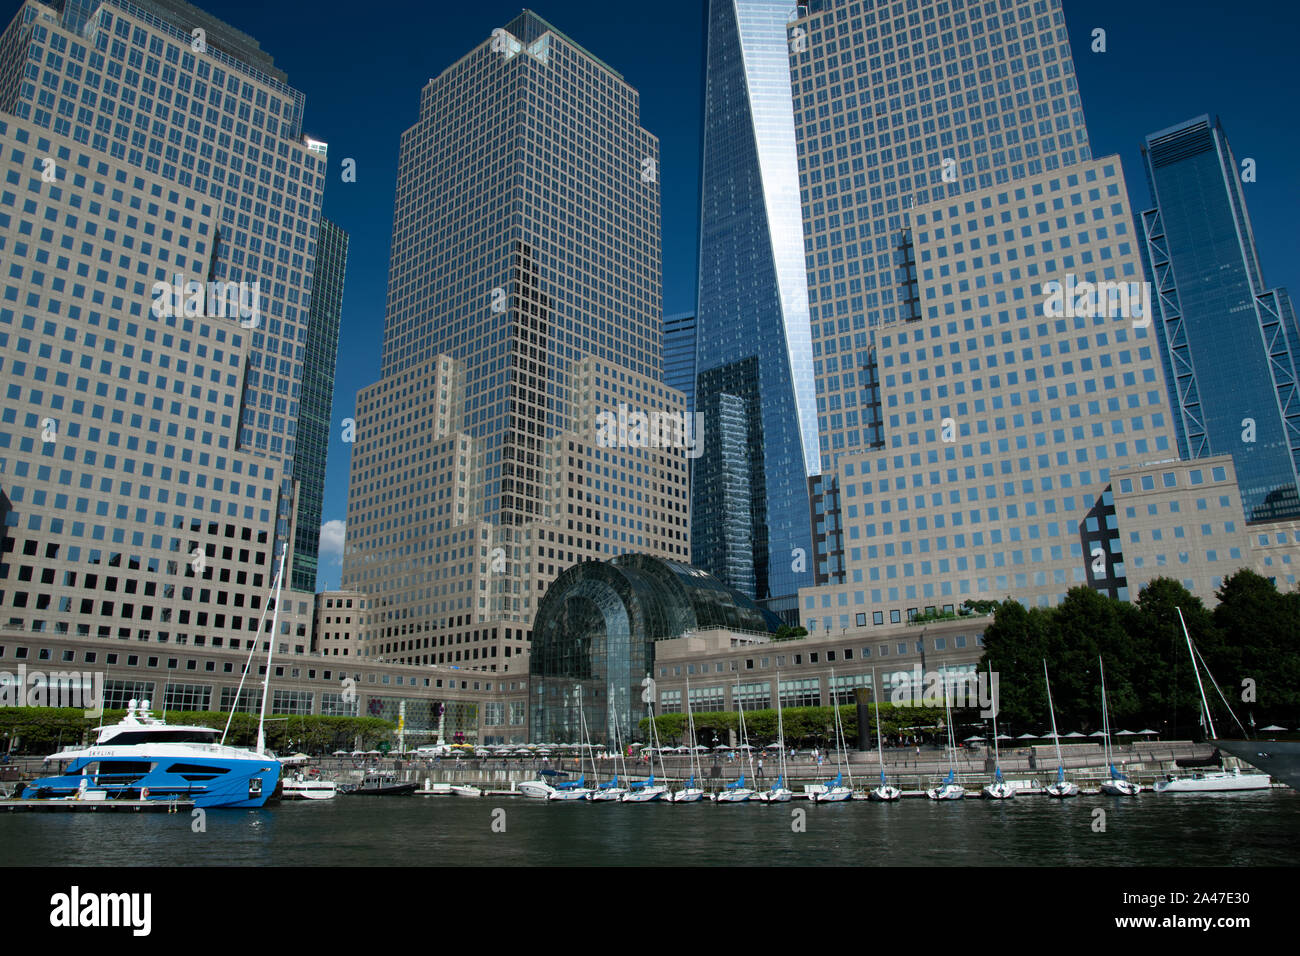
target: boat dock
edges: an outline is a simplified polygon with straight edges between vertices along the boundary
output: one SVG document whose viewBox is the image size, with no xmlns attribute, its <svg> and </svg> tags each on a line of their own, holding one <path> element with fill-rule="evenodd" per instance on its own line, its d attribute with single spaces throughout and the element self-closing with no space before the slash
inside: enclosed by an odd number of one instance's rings
<svg viewBox="0 0 1300 956">
<path fill-rule="evenodd" d="M 0 812 L 71 812 L 135 812 L 168 813 L 190 812 L 196 804 L 191 800 L 86 800 L 64 799 L 0 799 Z"/>
</svg>

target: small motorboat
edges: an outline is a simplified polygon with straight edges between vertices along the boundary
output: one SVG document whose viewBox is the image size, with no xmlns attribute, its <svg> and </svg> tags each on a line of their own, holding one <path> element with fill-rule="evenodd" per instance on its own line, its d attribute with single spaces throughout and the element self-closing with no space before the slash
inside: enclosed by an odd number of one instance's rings
<svg viewBox="0 0 1300 956">
<path fill-rule="evenodd" d="M 395 771 L 371 771 L 366 773 L 361 784 L 355 788 L 343 791 L 344 795 L 355 796 L 396 796 L 413 794 L 419 786 L 416 782 L 403 783 L 398 782 Z"/>
</svg>

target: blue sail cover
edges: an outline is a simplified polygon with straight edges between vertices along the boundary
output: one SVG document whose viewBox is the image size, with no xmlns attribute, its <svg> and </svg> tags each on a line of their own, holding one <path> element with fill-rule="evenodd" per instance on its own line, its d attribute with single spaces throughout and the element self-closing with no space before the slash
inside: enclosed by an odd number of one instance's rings
<svg viewBox="0 0 1300 956">
<path fill-rule="evenodd" d="M 1110 763 L 1109 768 L 1112 779 L 1123 780 L 1127 779 L 1125 775 L 1120 772 Z"/>
<path fill-rule="evenodd" d="M 600 789 L 612 789 L 617 787 L 618 782 L 617 773 L 610 782 L 600 785 Z"/>
<path fill-rule="evenodd" d="M 826 784 L 827 789 L 831 789 L 840 786 L 842 778 L 842 772 L 836 775 L 838 776 Z"/>
<path fill-rule="evenodd" d="M 1003 778 L 1002 772 L 999 766 L 995 768 L 995 778 L 998 783 L 1002 782 Z"/>
<path fill-rule="evenodd" d="M 951 768 L 944 782 L 946 786 L 948 784 L 953 784 L 955 781 L 955 776 L 954 772 Z"/>
<path fill-rule="evenodd" d="M 745 782 L 745 776 L 742 774 L 737 781 L 727 785 L 727 789 L 738 789 L 743 787 Z"/>
<path fill-rule="evenodd" d="M 1058 766 L 1058 782 L 1063 783 L 1064 781 L 1064 771 L 1063 766 Z"/>
<path fill-rule="evenodd" d="M 570 781 L 556 784 L 554 789 L 561 790 L 566 790 L 575 789 L 581 787 L 585 779 L 585 774 L 575 781 Z"/>
<path fill-rule="evenodd" d="M 887 780 L 886 775 L 883 769 L 880 772 L 880 777 L 882 786 L 887 785 Z"/>
</svg>

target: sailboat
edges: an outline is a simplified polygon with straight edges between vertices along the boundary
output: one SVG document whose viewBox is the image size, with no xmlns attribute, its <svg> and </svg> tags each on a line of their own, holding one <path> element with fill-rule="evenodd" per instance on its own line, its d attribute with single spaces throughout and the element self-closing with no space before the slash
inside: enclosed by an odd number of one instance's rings
<svg viewBox="0 0 1300 956">
<path fill-rule="evenodd" d="M 841 802 L 852 799 L 853 790 L 850 770 L 850 781 L 848 786 L 842 785 L 846 747 L 839 708 L 834 689 L 835 685 L 834 670 L 831 670 L 831 700 L 834 711 L 837 743 L 837 764 L 839 768 L 836 778 L 828 782 L 822 790 L 814 794 L 814 802 Z"/>
<path fill-rule="evenodd" d="M 1257 790 L 1268 790 L 1271 786 L 1271 778 L 1265 773 L 1243 773 L 1238 769 L 1196 773 L 1186 777 L 1177 777 L 1170 773 L 1165 780 L 1155 782 L 1155 793 L 1208 792 L 1223 792 Z M 1201 722 L 1206 729 L 1208 739 L 1218 738 L 1201 678 L 1197 657 L 1180 608 L 1178 614 L 1196 676 L 1201 698 Z M 1229 706 L 1229 712 L 1237 719 Z"/>
<path fill-rule="evenodd" d="M 880 766 L 881 785 L 870 792 L 868 799 L 879 802 L 891 802 L 901 799 L 901 790 L 889 784 L 884 770 L 882 735 L 879 713 L 878 698 L 876 694 L 876 677 L 874 667 L 872 673 L 872 694 L 875 707 L 875 717 L 877 740 L 877 747 Z"/>
<path fill-rule="evenodd" d="M 783 719 L 780 692 L 780 671 L 777 675 L 778 733 L 778 744 L 780 752 L 780 775 L 774 786 L 768 790 L 757 794 L 757 798 L 761 801 L 767 803 L 789 802 L 792 798 L 792 792 L 785 786 L 786 780 L 786 753 L 783 729 Z"/>
<path fill-rule="evenodd" d="M 580 766 L 584 772 L 577 780 L 559 784 L 547 796 L 548 801 L 568 801 L 587 800 L 595 791 L 591 788 L 584 787 L 585 777 L 585 767 L 580 761 Z M 582 704 L 582 686 L 577 684 L 577 692 L 580 722 L 580 732 L 585 753 L 590 754 L 591 750 L 585 723 L 585 715 Z M 593 756 L 593 777 L 595 776 L 594 755 Z"/>
<path fill-rule="evenodd" d="M 1000 766 L 1000 752 L 998 742 L 997 716 L 998 708 L 998 703 L 995 697 L 992 701 L 993 725 L 993 739 L 995 754 L 995 778 L 993 782 L 982 789 L 981 794 L 985 799 L 1010 799 L 1015 797 L 1015 791 L 1003 778 Z M 992 679 L 991 662 L 987 665 L 989 672 L 989 684 L 990 688 L 996 687 Z"/>
<path fill-rule="evenodd" d="M 631 784 L 627 793 L 622 795 L 621 802 L 646 802 L 659 801 L 670 794 L 667 786 L 655 783 L 653 764 L 654 751 L 660 751 L 661 770 L 663 769 L 662 754 L 657 735 L 657 728 L 654 718 L 652 703 L 653 698 L 651 690 L 652 684 L 647 683 L 647 688 L 643 693 L 643 701 L 647 703 L 647 710 L 649 721 L 651 751 L 649 766 L 650 772 L 648 778 L 643 782 Z"/>
<path fill-rule="evenodd" d="M 1049 797 L 1060 798 L 1076 797 L 1080 791 L 1077 785 L 1065 779 L 1063 761 L 1055 719 L 1046 662 L 1045 658 L 1043 663 L 1052 729 L 1052 734 L 1058 760 L 1058 771 L 1057 780 L 1047 786 L 1046 792 Z"/>
<path fill-rule="evenodd" d="M 1110 772 L 1110 778 L 1100 783 L 1101 792 L 1108 795 L 1137 796 L 1141 787 L 1127 779 L 1125 775 L 1115 768 L 1111 746 L 1111 736 L 1104 673 L 1104 660 L 1099 656 L 1105 758 Z"/>
<path fill-rule="evenodd" d="M 962 800 L 965 796 L 965 788 L 955 781 L 955 740 L 948 693 L 948 682 L 945 677 L 944 684 L 944 696 L 947 731 L 947 750 L 950 766 L 949 773 L 941 785 L 927 791 L 927 796 L 933 800 Z"/>
<path fill-rule="evenodd" d="M 737 780 L 727 785 L 723 792 L 716 795 L 716 803 L 732 803 L 747 802 L 755 795 L 755 791 L 750 788 L 746 787 L 746 777 L 743 771 Z M 751 751 L 747 746 L 748 742 L 745 724 L 743 704 L 740 700 L 737 684 L 734 693 L 738 711 L 741 746 L 746 756 L 750 761 L 750 774 L 753 774 Z"/>
<path fill-rule="evenodd" d="M 682 789 L 671 793 L 671 803 L 682 803 L 701 802 L 704 797 L 703 789 L 695 785 L 697 776 L 702 776 L 698 763 L 698 754 L 696 748 L 696 737 L 690 700 L 689 678 L 686 680 L 686 697 L 688 720 L 688 732 L 691 776 Z"/>
<path fill-rule="evenodd" d="M 619 775 L 617 769 L 611 782 L 601 784 L 590 794 L 589 799 L 594 802 L 619 802 L 628 791 L 626 787 L 619 786 Z M 614 733 L 614 746 L 617 753 L 617 759 L 625 779 L 627 774 L 623 751 L 620 739 L 617 716 L 613 713 L 611 708 L 610 721 L 613 725 Z"/>
</svg>

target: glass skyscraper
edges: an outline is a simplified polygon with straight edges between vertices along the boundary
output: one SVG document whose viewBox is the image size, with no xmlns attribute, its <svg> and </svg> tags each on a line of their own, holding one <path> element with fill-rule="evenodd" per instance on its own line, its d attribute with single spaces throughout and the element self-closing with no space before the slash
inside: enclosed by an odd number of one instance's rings
<svg viewBox="0 0 1300 956">
<path fill-rule="evenodd" d="M 686 395 L 686 406 L 689 411 L 694 409 L 696 345 L 696 313 L 690 312 L 664 316 L 664 347 L 663 352 L 664 382 Z"/>
<path fill-rule="evenodd" d="M 816 412 L 794 122 L 792 111 L 787 23 L 794 6 L 782 0 L 710 0 L 707 25 L 695 400 L 698 407 L 724 408 L 702 385 L 708 372 L 729 365 L 731 370 L 708 380 L 715 385 L 738 382 L 737 370 L 749 369 L 754 378 L 726 394 L 752 402 L 762 429 L 744 449 L 747 460 L 742 464 L 708 452 L 693 468 L 693 550 L 695 564 L 775 611 L 793 612 L 792 596 L 812 579 L 808 478 L 819 471 Z M 716 490 L 739 479 L 733 470 L 743 464 L 751 500 L 763 508 L 743 523 L 717 509 Z M 726 557 L 738 547 L 762 557 L 748 568 Z M 754 537 L 716 546 L 744 527 Z"/>
<path fill-rule="evenodd" d="M 296 438 L 306 367 L 317 365 L 319 343 L 308 341 L 327 146 L 303 136 L 304 100 L 254 39 L 180 0 L 72 0 L 54 5 L 26 0 L 0 36 L 0 137 L 9 188 L 0 189 L 0 255 L 6 266 L 0 315 L 0 383 L 7 394 L 0 436 L 0 486 L 12 504 L 10 541 L 29 561 L 0 564 L 0 604 L 9 627 L 239 650 L 253 641 L 281 545 L 294 571 L 294 502 L 320 498 L 324 474 L 298 476 Z M 287 589 L 281 615 L 282 651 L 304 653 L 309 640 L 312 599 Z M 236 315 L 226 294 L 241 287 Z M 190 282 L 206 294 L 191 299 Z"/>
<path fill-rule="evenodd" d="M 84 144 L 89 148 L 208 197 L 216 206 L 220 234 L 210 276 L 185 273 L 183 279 L 259 282 L 261 317 L 249 333 L 251 349 L 238 416 L 237 445 L 275 464 L 281 478 L 275 506 L 277 540 L 291 545 L 296 480 L 300 486 L 299 500 L 319 500 L 323 495 L 323 476 L 296 474 L 296 429 L 301 407 L 305 363 L 326 360 L 308 354 L 309 311 L 326 167 L 326 144 L 303 136 L 305 100 L 254 39 L 182 0 L 72 0 L 55 6 L 27 0 L 0 39 L 0 110 Z"/>
<path fill-rule="evenodd" d="M 577 562 L 636 551 L 689 561 L 686 449 L 652 442 L 623 428 L 601 432 L 602 414 L 626 423 L 631 413 L 684 413 L 681 394 L 663 384 L 659 156 L 657 139 L 640 125 L 638 93 L 615 70 L 531 12 L 526 10 L 437 76 L 421 91 L 419 117 L 401 140 L 380 381 L 358 395 L 342 581 L 369 596 L 364 651 L 386 659 L 519 672 L 538 602 L 557 575 Z"/>
<path fill-rule="evenodd" d="M 292 576 L 292 586 L 297 590 L 315 591 L 318 567 L 319 543 L 338 344 L 348 247 L 348 234 L 328 219 L 321 219 L 303 373 L 302 400 L 297 432 L 296 488 L 298 499 L 296 510 Z"/>
<path fill-rule="evenodd" d="M 1300 336 L 1292 303 L 1285 290 L 1266 286 L 1246 206 L 1241 172 L 1218 120 L 1204 115 L 1146 137 L 1143 153 L 1154 208 L 1142 213 L 1147 265 L 1155 290 L 1156 316 L 1181 455 L 1187 459 L 1232 454 L 1248 522 L 1300 516 L 1297 470 L 1300 465 Z"/>
<path fill-rule="evenodd" d="M 836 632 L 902 621 L 928 610 L 952 610 L 968 598 L 1016 599 L 1047 606 L 1081 583 L 1126 597 L 1125 570 L 1109 482 L 1111 471 L 1175 457 L 1176 446 L 1157 343 L 1148 317 L 1138 311 L 1054 308 L 1053 282 L 1141 284 L 1142 263 L 1119 160 L 1092 158 L 1060 0 L 874 2 L 815 0 L 791 27 L 790 70 L 799 158 L 823 474 L 814 484 L 817 586 L 800 591 L 801 620 L 812 629 Z"/>
</svg>

